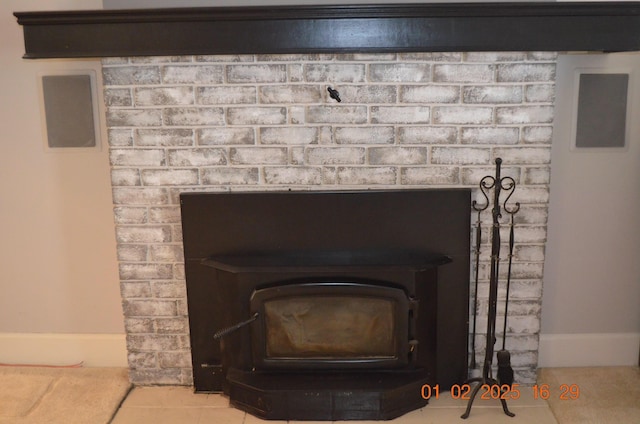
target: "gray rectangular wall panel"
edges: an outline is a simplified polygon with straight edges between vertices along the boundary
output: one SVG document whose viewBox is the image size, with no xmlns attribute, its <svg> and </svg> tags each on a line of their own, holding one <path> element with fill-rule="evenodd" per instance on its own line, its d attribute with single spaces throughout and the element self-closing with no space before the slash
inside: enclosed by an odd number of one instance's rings
<svg viewBox="0 0 640 424">
<path fill-rule="evenodd" d="M 576 147 L 581 148 L 603 147 L 608 148 L 625 146 L 627 105 L 627 96 L 629 80 L 629 74 L 597 73 L 589 74 L 585 73 L 580 75 L 578 98 L 578 105 L 576 139 Z"/>
<path fill-rule="evenodd" d="M 49 148 L 83 148 L 96 146 L 96 134 L 94 120 L 94 112 L 92 94 L 91 79 L 90 75 L 48 75 L 42 77 L 42 84 L 46 121 L 48 144 Z"/>
</svg>

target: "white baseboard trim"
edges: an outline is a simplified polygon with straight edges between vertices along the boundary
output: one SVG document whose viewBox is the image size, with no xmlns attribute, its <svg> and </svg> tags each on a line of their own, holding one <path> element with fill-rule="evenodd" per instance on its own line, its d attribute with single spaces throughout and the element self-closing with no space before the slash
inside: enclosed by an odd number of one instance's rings
<svg viewBox="0 0 640 424">
<path fill-rule="evenodd" d="M 637 366 L 640 352 L 640 333 L 599 333 L 597 334 L 549 334 L 540 336 L 539 367 L 581 367 L 604 366 Z"/>
<path fill-rule="evenodd" d="M 126 338 L 124 334 L 57 334 L 35 333 L 0 333 L 0 363 L 4 364 L 47 365 L 62 366 L 82 363 L 87 367 L 128 367 L 127 360 Z"/>
</svg>

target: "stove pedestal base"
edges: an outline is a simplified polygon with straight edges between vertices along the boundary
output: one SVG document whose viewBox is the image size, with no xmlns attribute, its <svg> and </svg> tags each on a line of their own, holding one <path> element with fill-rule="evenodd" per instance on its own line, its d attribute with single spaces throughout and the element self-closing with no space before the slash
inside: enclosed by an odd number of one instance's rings
<svg viewBox="0 0 640 424">
<path fill-rule="evenodd" d="M 227 384 L 226 391 L 230 398 L 231 405 L 263 419 L 276 420 L 390 420 L 426 405 L 428 401 L 422 398 L 422 385 L 434 383 L 427 373 L 421 370 L 373 372 L 298 373 L 248 372 L 230 369 L 227 375 Z"/>
</svg>

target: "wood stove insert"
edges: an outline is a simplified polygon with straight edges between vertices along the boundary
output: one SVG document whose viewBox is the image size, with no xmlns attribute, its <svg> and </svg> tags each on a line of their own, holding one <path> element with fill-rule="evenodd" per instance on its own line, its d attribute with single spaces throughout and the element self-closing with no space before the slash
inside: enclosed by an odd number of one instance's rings
<svg viewBox="0 0 640 424">
<path fill-rule="evenodd" d="M 427 404 L 420 391 L 423 384 L 439 384 L 444 388 L 466 379 L 468 319 L 470 191 L 457 189 L 392 191 L 182 194 L 181 198 L 194 379 L 197 391 L 225 391 L 233 405 L 263 418 L 333 420 L 358 419 L 390 419 Z M 240 323 L 246 324 L 215 341 L 214 333 Z"/>
</svg>

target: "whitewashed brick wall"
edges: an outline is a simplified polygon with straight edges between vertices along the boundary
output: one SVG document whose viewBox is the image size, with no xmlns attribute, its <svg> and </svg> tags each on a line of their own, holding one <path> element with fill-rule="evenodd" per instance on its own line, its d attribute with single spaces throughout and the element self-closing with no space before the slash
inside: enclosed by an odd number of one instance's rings
<svg viewBox="0 0 640 424">
<path fill-rule="evenodd" d="M 181 191 L 272 190 L 408 189 L 430 187 L 476 187 L 483 176 L 494 172 L 493 161 L 497 156 L 504 159 L 504 174 L 514 177 L 519 185 L 513 199 L 522 203 L 522 212 L 518 214 L 507 348 L 511 351 L 518 382 L 525 384 L 535 381 L 546 232 L 556 59 L 554 53 L 514 52 L 510 53 L 449 53 L 235 56 L 195 56 L 104 59 L 103 64 L 119 266 L 132 381 L 137 384 L 192 384 L 180 217 L 178 196 Z M 486 313 L 489 256 L 485 246 L 480 269 L 481 313 Z M 328 98 L 328 85 L 340 91 L 342 104 Z M 484 333 L 487 319 L 480 317 L 478 329 Z M 485 338 L 477 337 L 481 348 Z"/>
</svg>

